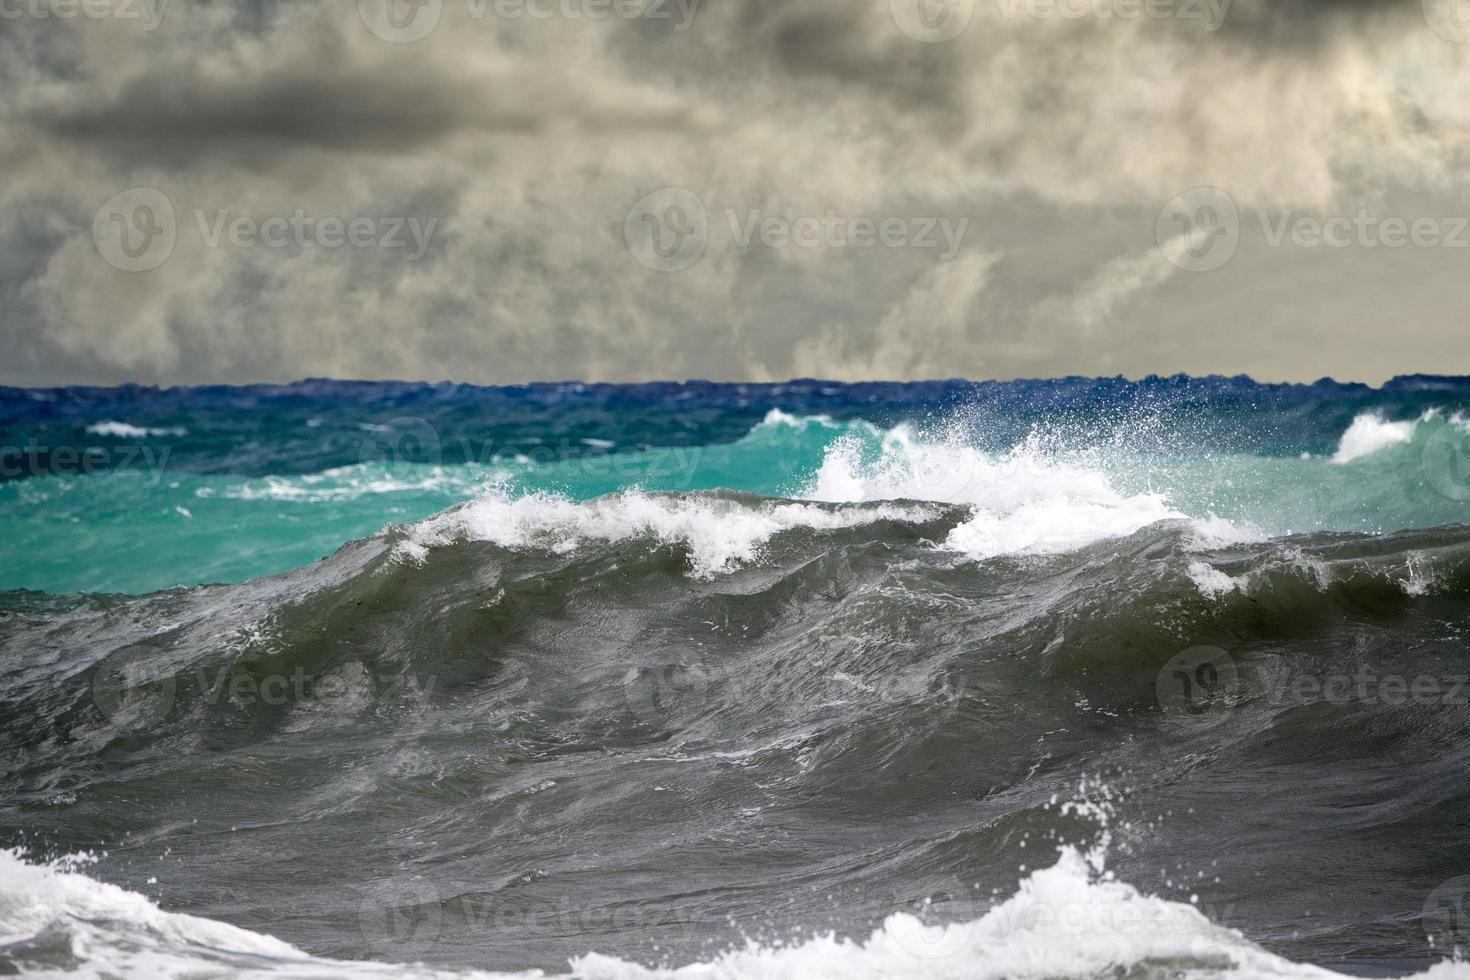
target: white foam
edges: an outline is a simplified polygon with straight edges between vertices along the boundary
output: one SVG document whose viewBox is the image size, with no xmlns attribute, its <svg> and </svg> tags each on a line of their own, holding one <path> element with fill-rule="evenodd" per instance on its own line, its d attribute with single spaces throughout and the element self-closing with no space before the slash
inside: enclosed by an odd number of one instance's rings
<svg viewBox="0 0 1470 980">
<path fill-rule="evenodd" d="M 1216 598 L 1237 590 L 1243 590 L 1246 583 L 1244 579 L 1237 579 L 1203 561 L 1194 561 L 1187 567 L 1187 574 L 1206 598 Z"/>
<path fill-rule="evenodd" d="M 23 974 L 36 980 L 113 980 L 120 978 L 169 980 L 269 978 L 287 980 L 528 980 L 543 976 L 539 971 L 514 974 L 435 969 L 417 965 L 357 961 L 351 962 L 314 957 L 278 939 L 210 919 L 161 910 L 146 897 L 75 872 L 75 858 L 47 864 L 28 864 L 14 851 L 0 850 L 0 947 L 7 947 L 5 959 L 19 961 Z"/>
<path fill-rule="evenodd" d="M 805 415 L 795 415 L 784 411 L 778 408 L 771 408 L 758 426 L 753 427 L 752 433 L 762 427 L 785 427 L 803 429 L 813 425 L 829 429 L 842 428 L 831 416 L 825 414 Z"/>
<path fill-rule="evenodd" d="M 130 438 L 134 439 L 149 437 L 184 436 L 188 431 L 182 427 L 147 428 L 116 420 L 103 420 L 87 426 L 86 431 L 91 434 L 120 438 Z"/>
<path fill-rule="evenodd" d="M 1409 596 L 1420 597 L 1429 594 L 1438 583 L 1437 575 L 1423 552 L 1411 551 L 1406 554 L 1405 576 L 1399 580 L 1399 587 Z"/>
<path fill-rule="evenodd" d="M 1234 521 L 1212 516 L 1205 518 L 1195 518 L 1191 520 L 1191 534 L 1187 545 L 1190 550 L 1207 550 L 1235 545 L 1255 543 L 1267 540 L 1270 536 L 1261 528 L 1250 521 Z"/>
<path fill-rule="evenodd" d="M 66 940 L 74 956 L 85 956 L 89 950 L 108 948 L 108 969 L 97 973 L 143 976 L 167 957 L 161 950 L 209 949 L 229 953 L 300 958 L 305 955 L 277 939 L 207 919 L 163 911 L 143 896 L 69 870 L 77 861 L 38 865 L 26 863 L 13 849 L 0 851 L 0 947 L 46 934 Z M 172 976 L 172 971 L 159 970 L 154 976 Z"/>
<path fill-rule="evenodd" d="M 500 472 L 472 467 L 423 466 L 415 468 L 416 476 L 400 478 L 380 464 L 364 463 L 331 469 L 316 473 L 287 476 L 268 476 L 227 487 L 219 495 L 227 499 L 303 503 L 342 501 L 389 494 L 438 493 L 453 496 L 467 496 L 500 476 Z"/>
<path fill-rule="evenodd" d="M 1263 539 L 1260 529 L 1211 517 L 1194 519 L 1172 507 L 1161 493 L 1120 493 L 1101 469 L 1053 458 L 1029 443 L 1002 455 L 986 454 L 958 440 L 924 441 L 905 425 L 883 432 L 864 422 L 830 444 L 818 470 L 797 493 L 803 500 L 737 500 L 708 495 L 656 495 L 630 490 L 584 502 L 542 492 L 514 497 L 498 486 L 467 504 L 416 524 L 398 547 L 399 558 L 419 562 L 433 546 L 464 539 L 489 541 L 506 548 L 541 547 L 568 553 L 589 542 L 616 542 L 644 536 L 662 544 L 680 542 L 691 548 L 691 572 L 704 579 L 754 561 L 774 535 L 800 527 L 826 531 L 885 520 L 925 523 L 943 515 L 937 504 L 966 506 L 970 514 L 949 532 L 941 546 L 976 560 L 1011 554 L 1056 554 L 1131 534 L 1158 521 L 1183 520 L 1191 524 L 1190 548 L 1206 548 Z M 772 409 L 760 426 L 837 426 L 825 417 L 797 417 Z"/>
<path fill-rule="evenodd" d="M 1163 973 L 1178 977 L 1298 980 L 1335 980 L 1340 974 L 1277 957 L 1209 919 L 1197 906 L 1146 895 L 1102 872 L 1093 857 L 1063 847 L 1055 865 L 1024 878 L 1011 898 L 987 908 L 976 890 L 955 881 L 948 890 L 951 901 L 938 908 L 948 922 L 928 924 L 907 913 L 893 913 L 862 942 L 822 935 L 781 947 L 753 943 L 679 968 L 650 968 L 594 952 L 572 960 L 570 975 L 583 980 L 837 980 L 1040 980 Z M 21 961 L 30 976 L 80 977 L 264 977 L 327 980 L 394 976 L 406 980 L 488 980 L 512 975 L 361 961 L 349 962 L 312 957 L 279 940 L 211 920 L 163 911 L 144 897 L 54 865 L 29 865 L 12 852 L 0 852 L 0 944 L 35 942 L 45 935 L 64 938 L 78 969 L 47 969 Z M 1421 980 L 1470 980 L 1470 965 L 1445 961 L 1418 975 Z"/>
<path fill-rule="evenodd" d="M 1024 503 L 1009 512 L 1000 512 L 977 506 L 972 517 L 952 530 L 944 545 L 977 559 L 1012 554 L 1055 554 L 1070 551 L 1098 541 L 1124 537 L 1158 521 L 1184 517 L 1168 507 L 1161 495 L 1149 494 L 1098 500 L 1076 499 L 1063 493 Z"/>
<path fill-rule="evenodd" d="M 1098 541 L 1126 536 L 1161 520 L 1189 519 L 1156 493 L 1119 493 L 1105 473 L 1094 468 L 1049 457 L 1029 443 L 1002 455 L 991 455 L 956 441 L 927 442 L 917 439 L 911 430 L 901 425 L 884 436 L 877 458 L 865 458 L 862 442 L 849 438 L 834 443 L 803 496 L 826 501 L 918 499 L 970 506 L 972 516 L 952 530 L 943 545 L 977 560 L 1007 554 L 1051 554 L 1074 550 Z M 1212 519 L 1196 522 L 1196 536 L 1256 541 L 1260 532 L 1230 525 L 1231 535 L 1224 534 L 1228 522 Z"/>
<path fill-rule="evenodd" d="M 1386 421 L 1380 413 L 1375 411 L 1358 415 L 1343 434 L 1331 462 L 1342 464 L 1376 453 L 1391 446 L 1405 444 L 1411 441 L 1419 420 L 1408 420 L 1393 422 Z"/>
<path fill-rule="evenodd" d="M 910 914 L 893 913 L 862 943 L 823 936 L 789 948 L 753 946 L 677 970 L 645 970 L 596 954 L 572 961 L 577 976 L 592 980 L 702 980 L 789 978 L 808 980 L 891 978 L 895 980 L 1042 980 L 1046 978 L 1140 975 L 1152 963 L 1174 975 L 1325 978 L 1336 976 L 1327 970 L 1290 963 L 1249 943 L 1236 932 L 1215 925 L 1193 906 L 1142 895 L 1130 885 L 1095 876 L 1083 855 L 1066 847 L 1053 867 L 1030 874 L 1010 898 L 975 917 L 929 926 Z"/>
<path fill-rule="evenodd" d="M 402 556 L 412 560 L 422 556 L 422 549 L 464 539 L 486 541 L 508 548 L 543 547 L 559 553 L 573 552 L 588 542 L 616 542 L 645 537 L 662 544 L 682 543 L 689 546 L 691 571 L 695 577 L 709 578 L 756 559 L 761 549 L 778 533 L 800 527 L 821 530 L 852 527 L 884 520 L 924 522 L 939 516 L 936 508 L 917 505 L 897 505 L 857 508 L 829 508 L 807 503 L 777 500 L 741 501 L 711 496 L 677 496 L 646 494 L 634 489 L 580 503 L 559 495 L 536 494 L 514 497 L 496 488 L 462 506 L 442 513 L 411 527 Z"/>
</svg>

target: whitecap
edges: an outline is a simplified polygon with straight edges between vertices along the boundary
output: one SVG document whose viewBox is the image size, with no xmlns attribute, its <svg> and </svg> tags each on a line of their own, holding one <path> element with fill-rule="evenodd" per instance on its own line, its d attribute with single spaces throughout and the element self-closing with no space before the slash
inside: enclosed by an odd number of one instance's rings
<svg viewBox="0 0 1470 980">
<path fill-rule="evenodd" d="M 142 427 L 124 421 L 112 420 L 103 420 L 88 425 L 86 431 L 90 434 L 117 438 L 136 439 L 150 437 L 181 437 L 187 434 L 185 427 Z"/>
<path fill-rule="evenodd" d="M 1118 491 L 1106 473 L 1095 467 L 1050 456 L 1030 442 L 1002 454 L 988 453 L 955 440 L 925 441 L 904 425 L 885 434 L 876 455 L 857 438 L 844 438 L 830 445 L 820 468 L 803 491 L 805 498 L 826 501 L 921 500 L 968 506 L 971 516 L 952 530 L 942 545 L 976 560 L 1011 554 L 1054 554 L 1075 550 L 1096 542 L 1126 536 L 1162 520 L 1191 520 L 1196 539 L 1241 541 L 1260 539 L 1260 530 L 1212 518 L 1195 521 L 1171 505 L 1163 494 L 1147 491 L 1130 494 Z"/>
<path fill-rule="evenodd" d="M 748 502 L 707 495 L 655 495 L 632 490 L 580 503 L 564 496 L 540 493 L 514 497 L 496 488 L 463 505 L 411 526 L 402 558 L 421 558 L 423 549 L 463 539 L 486 541 L 507 548 L 543 547 L 558 553 L 571 553 L 588 542 L 618 542 L 645 536 L 661 544 L 682 543 L 690 549 L 691 574 L 705 579 L 755 560 L 763 547 L 777 534 L 797 528 L 832 530 L 889 520 L 918 523 L 935 519 L 941 513 L 936 508 L 917 505 L 896 505 L 861 508 L 833 508 L 795 501 L 767 500 Z"/>
<path fill-rule="evenodd" d="M 1357 415 L 1340 439 L 1339 445 L 1331 460 L 1333 463 L 1342 464 L 1376 453 L 1391 446 L 1409 443 L 1412 439 L 1419 420 L 1388 421 L 1378 412 L 1369 412 Z"/>
<path fill-rule="evenodd" d="M 862 941 L 827 934 L 776 945 L 753 942 L 677 968 L 651 968 L 592 951 L 571 961 L 567 976 L 588 980 L 867 980 L 1043 980 L 1120 975 L 1293 980 L 1332 980 L 1341 974 L 1278 957 L 1208 917 L 1209 906 L 1149 896 L 1101 871 L 1092 859 L 1072 847 L 1061 847 L 1056 864 L 1023 877 L 1012 896 L 986 908 L 976 888 L 958 882 L 945 903 L 931 908 L 942 921 L 928 921 L 896 911 Z M 35 976 L 264 977 L 327 980 L 391 976 L 405 980 L 498 980 L 544 976 L 538 972 L 513 974 L 313 957 L 280 940 L 206 918 L 164 911 L 144 896 L 93 879 L 63 864 L 29 864 L 13 851 L 0 851 L 0 944 Z M 1416 975 L 1419 980 L 1470 980 L 1470 963 L 1443 961 Z M 27 961 L 29 948 L 48 960 L 58 945 L 66 946 L 68 967 Z"/>
</svg>

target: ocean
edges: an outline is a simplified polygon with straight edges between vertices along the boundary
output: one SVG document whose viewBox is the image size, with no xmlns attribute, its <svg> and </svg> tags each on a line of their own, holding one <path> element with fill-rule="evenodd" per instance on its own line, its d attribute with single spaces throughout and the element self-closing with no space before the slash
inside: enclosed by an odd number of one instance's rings
<svg viewBox="0 0 1470 980">
<path fill-rule="evenodd" d="M 1470 378 L 1416 376 L 1370 385 L 1176 376 L 999 382 L 542 384 L 509 387 L 318 380 L 251 387 L 0 389 L 0 972 L 45 977 L 1117 978 L 1470 976 L 1458 950 L 1470 946 Z"/>
</svg>

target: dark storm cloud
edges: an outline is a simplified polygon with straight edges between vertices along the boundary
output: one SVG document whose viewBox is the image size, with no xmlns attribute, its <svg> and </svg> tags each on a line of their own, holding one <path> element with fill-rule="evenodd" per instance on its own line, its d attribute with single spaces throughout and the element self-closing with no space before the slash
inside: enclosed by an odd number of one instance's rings
<svg viewBox="0 0 1470 980">
<path fill-rule="evenodd" d="M 31 114 L 38 127 L 73 140 L 130 145 L 137 149 L 151 144 L 182 155 L 203 148 L 231 152 L 254 146 L 275 152 L 301 147 L 397 152 L 413 150 L 465 128 L 529 132 L 541 123 L 540 116 L 524 108 L 487 106 L 472 101 L 453 78 L 431 68 L 416 76 L 383 78 L 359 69 L 333 75 L 312 74 L 233 81 L 149 75 L 128 82 L 110 102 Z"/>
<path fill-rule="evenodd" d="M 1423 27 L 1422 3 L 1417 0 L 1278 0 L 1243 2 L 1236 0 L 1218 32 L 1224 39 L 1266 47 L 1316 46 L 1329 44 L 1342 33 L 1364 35 L 1392 29 L 1391 24 Z"/>
<path fill-rule="evenodd" d="M 377 52 L 376 60 L 357 59 L 337 35 L 327 34 L 313 61 L 287 64 L 252 78 L 201 72 L 198 65 L 169 66 L 133 77 L 100 99 L 91 96 L 76 103 L 33 107 L 28 119 L 36 128 L 71 141 L 91 143 L 134 159 L 181 167 L 210 154 L 263 153 L 273 155 L 301 148 L 397 154 L 410 153 L 463 132 L 528 134 L 564 120 L 589 128 L 619 127 L 629 132 L 644 128 L 676 127 L 687 122 L 683 111 L 589 112 L 575 101 L 558 104 L 536 97 L 536 87 L 524 81 L 508 84 L 457 74 L 452 66 L 395 52 Z"/>
<path fill-rule="evenodd" d="M 794 76 L 820 75 L 846 85 L 864 88 L 874 98 L 929 109 L 954 106 L 955 85 L 962 77 L 953 46 L 904 43 L 903 37 L 874 39 L 854 9 L 835 6 L 830 9 L 787 10 L 770 32 L 770 49 L 781 70 Z"/>
<path fill-rule="evenodd" d="M 1264 377 L 1374 377 L 1425 366 L 1451 371 L 1463 299 L 1442 287 L 1462 252 L 1273 249 L 1264 242 L 1254 208 L 1324 216 L 1388 205 L 1452 216 L 1466 206 L 1467 52 L 1421 2 L 1215 1 L 1220 23 L 1202 21 L 1196 0 L 1155 0 L 1146 16 L 1129 0 L 957 0 L 960 30 L 938 41 L 896 0 L 702 0 L 680 16 L 586 15 L 586 0 L 554 0 L 547 17 L 453 0 L 412 44 L 376 36 L 355 2 L 175 3 L 151 30 L 123 20 L 20 18 L 0 32 L 0 166 L 0 298 L 7 381 L 236 381 L 318 375 L 463 379 L 992 375 L 1170 371 L 1248 371 Z M 1211 273 L 1187 271 L 1160 208 L 1199 185 L 1227 189 L 1245 221 L 1236 257 Z M 170 250 L 139 272 L 96 240 L 96 227 L 151 235 L 171 216 Z M 674 268 L 633 241 L 661 216 L 665 233 L 698 233 L 700 247 Z M 369 230 L 352 248 L 308 238 L 262 245 L 259 230 L 346 226 L 355 219 Z M 148 188 L 150 210 L 108 213 L 107 204 L 132 188 Z M 886 219 L 898 230 L 887 244 L 853 244 Z M 635 206 L 649 195 L 678 204 L 640 217 Z M 392 246 L 411 217 L 425 240 Z M 1386 357 L 1384 335 L 1412 321 Z"/>
</svg>

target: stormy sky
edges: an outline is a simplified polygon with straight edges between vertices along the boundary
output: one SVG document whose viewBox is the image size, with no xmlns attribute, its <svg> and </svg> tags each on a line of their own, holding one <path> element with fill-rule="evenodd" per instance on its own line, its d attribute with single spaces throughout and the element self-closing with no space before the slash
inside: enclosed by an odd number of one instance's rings
<svg viewBox="0 0 1470 980">
<path fill-rule="evenodd" d="M 1381 380 L 1401 372 L 1470 373 L 1470 157 L 1470 3 L 1270 0 L 324 0 L 225 3 L 193 0 L 0 0 L 0 384 L 274 382 L 312 376 L 470 381 L 969 377 L 1244 372 L 1262 380 Z"/>
</svg>

